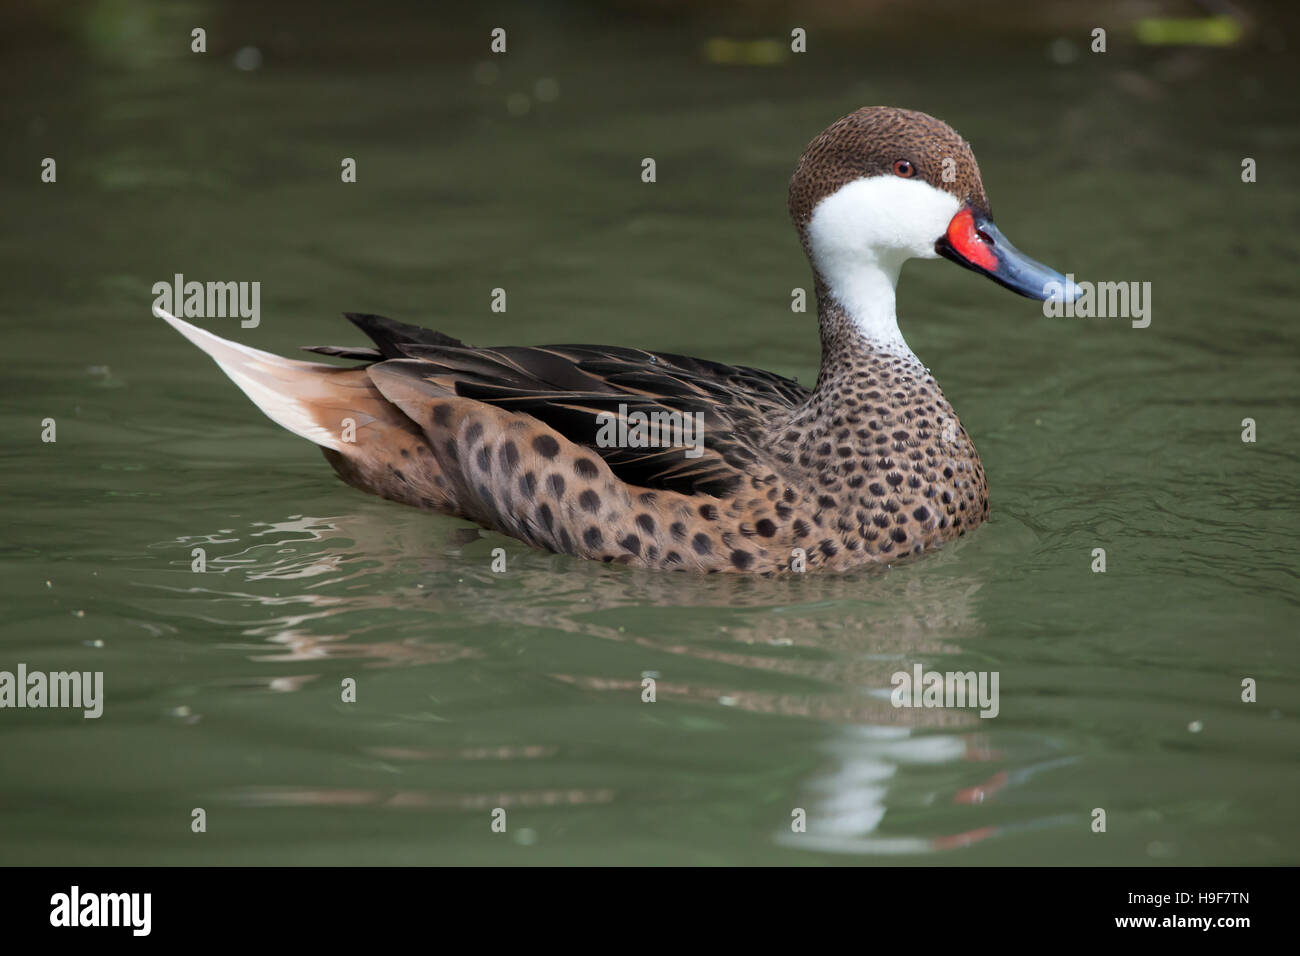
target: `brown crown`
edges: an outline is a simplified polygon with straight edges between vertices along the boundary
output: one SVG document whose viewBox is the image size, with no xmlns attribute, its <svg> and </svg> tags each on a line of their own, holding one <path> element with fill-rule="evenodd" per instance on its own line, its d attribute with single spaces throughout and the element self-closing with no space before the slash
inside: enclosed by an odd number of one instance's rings
<svg viewBox="0 0 1300 956">
<path fill-rule="evenodd" d="M 894 174 L 894 162 L 904 159 L 915 166 L 915 176 L 988 213 L 988 206 L 977 163 L 968 143 L 946 123 L 924 113 L 889 107 L 863 107 L 836 121 L 810 142 L 800 159 L 791 180 L 788 199 L 790 215 L 802 237 L 818 202 L 857 178 Z M 954 159 L 953 182 L 944 182 L 944 159 Z"/>
</svg>

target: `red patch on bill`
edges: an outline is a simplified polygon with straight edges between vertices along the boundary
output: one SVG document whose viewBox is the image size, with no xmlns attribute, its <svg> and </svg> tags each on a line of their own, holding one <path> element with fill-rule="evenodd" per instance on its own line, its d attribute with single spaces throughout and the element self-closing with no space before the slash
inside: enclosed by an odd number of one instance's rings
<svg viewBox="0 0 1300 956">
<path fill-rule="evenodd" d="M 947 230 L 947 239 L 952 248 L 967 261 L 984 269 L 992 271 L 998 267 L 998 261 L 986 242 L 980 237 L 975 228 L 972 212 L 968 209 L 962 209 L 952 219 Z"/>
</svg>

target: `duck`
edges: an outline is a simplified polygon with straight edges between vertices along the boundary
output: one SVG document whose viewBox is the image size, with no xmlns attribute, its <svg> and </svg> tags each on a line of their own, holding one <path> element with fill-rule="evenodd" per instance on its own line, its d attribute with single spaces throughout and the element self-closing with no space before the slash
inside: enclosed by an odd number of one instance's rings
<svg viewBox="0 0 1300 956">
<path fill-rule="evenodd" d="M 908 347 L 900 331 L 895 304 L 900 269 L 907 260 L 945 258 L 1031 300 L 1078 296 L 1065 276 L 1021 254 L 996 228 L 971 146 L 950 125 L 923 112 L 873 105 L 841 117 L 810 141 L 790 178 L 787 209 L 812 269 L 821 345 L 820 371 L 812 389 L 774 372 L 671 353 L 619 346 L 572 345 L 476 347 L 444 333 L 370 314 L 344 313 L 370 345 L 303 347 L 350 365 L 286 358 L 219 337 L 156 306 L 154 312 L 202 350 L 273 422 L 318 445 L 343 482 L 385 499 L 472 522 L 541 550 L 641 568 L 706 573 L 781 574 L 887 565 L 935 550 L 974 530 L 990 516 L 988 485 L 978 452 L 931 372 Z"/>
</svg>

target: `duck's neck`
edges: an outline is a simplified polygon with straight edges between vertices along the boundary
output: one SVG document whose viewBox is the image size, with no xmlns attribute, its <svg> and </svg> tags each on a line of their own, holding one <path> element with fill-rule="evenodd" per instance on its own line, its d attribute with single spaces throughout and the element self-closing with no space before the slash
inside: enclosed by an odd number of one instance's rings
<svg viewBox="0 0 1300 956">
<path fill-rule="evenodd" d="M 767 424 L 776 444 L 788 443 L 798 434 L 802 443 L 820 443 L 827 434 L 834 433 L 864 456 L 874 453 L 874 435 L 864 439 L 861 433 L 850 439 L 847 434 L 867 421 L 878 422 L 910 407 L 916 396 L 928 397 L 947 408 L 941 393 L 928 370 L 910 350 L 898 330 L 894 309 L 894 282 L 898 272 L 863 271 L 854 283 L 830 285 L 819 270 L 814 271 L 821 341 L 821 362 L 816 386 L 806 400 L 786 413 L 775 417 Z M 777 455 L 779 460 L 793 457 L 784 452 Z M 808 455 L 798 455 L 801 465 Z"/>
<path fill-rule="evenodd" d="M 912 355 L 898 327 L 896 312 L 896 288 L 903 261 L 880 260 L 863 264 L 827 279 L 818 271 L 814 276 L 824 345 L 827 321 L 846 320 L 864 342 L 880 350 Z"/>
<path fill-rule="evenodd" d="M 858 268 L 832 285 L 817 272 L 815 279 L 822 352 L 817 391 L 837 387 L 840 382 L 853 377 L 867 365 L 882 360 L 899 359 L 923 372 L 924 367 L 908 346 L 899 329 L 895 309 L 895 288 L 901 264 Z"/>
</svg>

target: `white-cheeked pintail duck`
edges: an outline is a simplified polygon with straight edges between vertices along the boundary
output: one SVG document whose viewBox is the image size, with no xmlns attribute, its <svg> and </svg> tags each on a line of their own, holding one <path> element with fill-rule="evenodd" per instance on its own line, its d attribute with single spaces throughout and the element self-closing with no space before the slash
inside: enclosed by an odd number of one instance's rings
<svg viewBox="0 0 1300 956">
<path fill-rule="evenodd" d="M 895 316 L 895 287 L 907 259 L 946 257 L 1030 298 L 1045 299 L 1051 282 L 1066 288 L 1066 278 L 1019 253 L 995 228 L 971 147 L 949 125 L 920 112 L 868 106 L 836 121 L 808 145 L 789 184 L 789 210 L 813 269 L 823 355 L 814 389 L 770 372 L 673 354 L 607 346 L 472 347 L 450 336 L 372 315 L 347 314 L 374 347 L 307 347 L 311 351 L 363 363 L 349 368 L 288 359 L 231 342 L 156 309 L 216 363 L 273 421 L 319 445 L 343 481 L 383 498 L 466 519 L 548 551 L 649 568 L 757 573 L 850 568 L 928 551 L 977 527 L 989 514 L 987 484 L 978 453 L 931 373 L 906 346 Z M 702 442 L 687 454 L 668 422 L 703 422 Z M 620 420 L 641 422 L 640 440 L 602 441 L 602 435 L 638 433 L 609 427 Z"/>
</svg>

